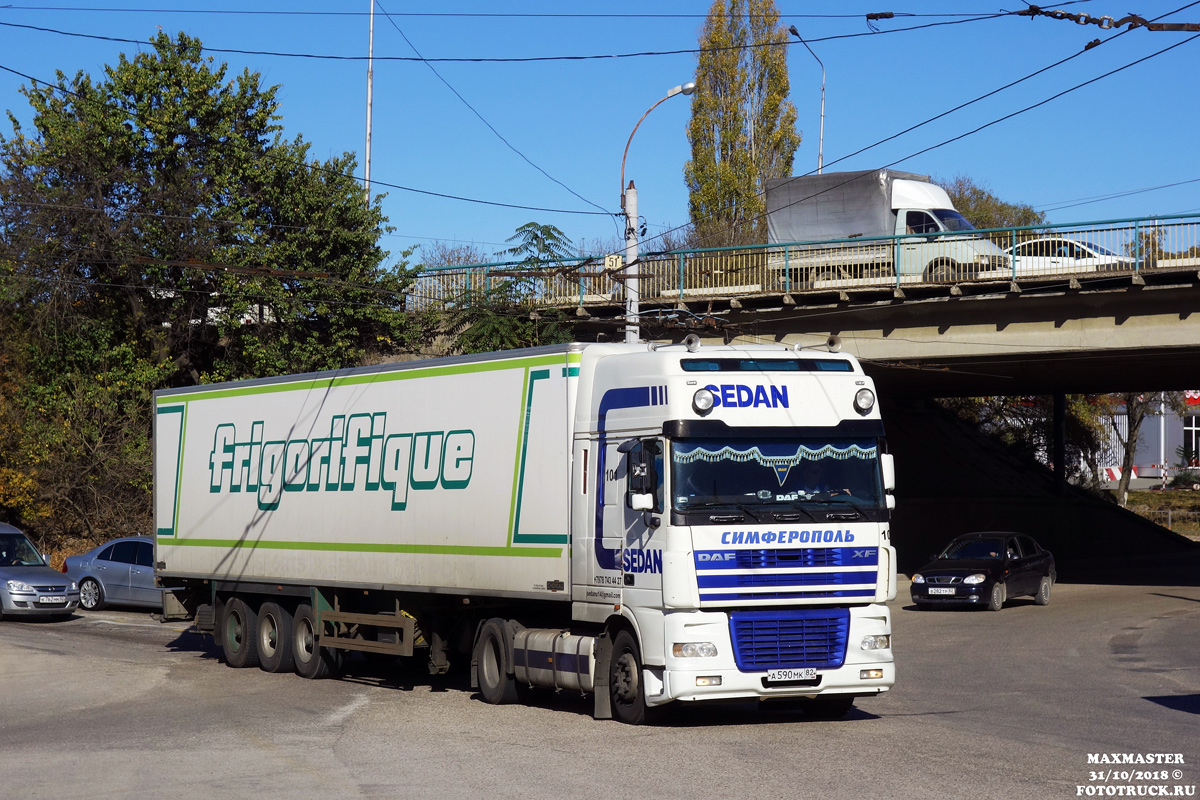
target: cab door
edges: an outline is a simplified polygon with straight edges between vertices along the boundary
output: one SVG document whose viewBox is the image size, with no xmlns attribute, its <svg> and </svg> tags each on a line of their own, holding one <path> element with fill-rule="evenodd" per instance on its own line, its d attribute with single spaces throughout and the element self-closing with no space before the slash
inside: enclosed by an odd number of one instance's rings
<svg viewBox="0 0 1200 800">
<path fill-rule="evenodd" d="M 624 489 L 623 516 L 624 533 L 622 567 L 622 581 L 626 602 L 645 607 L 661 606 L 663 550 L 663 535 L 659 533 L 665 506 L 665 474 L 664 463 L 665 441 L 652 437 L 626 443 L 618 449 L 625 450 L 626 482 Z"/>
<path fill-rule="evenodd" d="M 899 275 L 922 275 L 927 264 L 935 259 L 937 246 L 932 239 L 921 234 L 932 234 L 941 230 L 935 218 L 926 212 L 919 210 L 899 210 L 898 215 L 898 234 L 908 234 L 897 240 L 896 270 Z"/>
</svg>

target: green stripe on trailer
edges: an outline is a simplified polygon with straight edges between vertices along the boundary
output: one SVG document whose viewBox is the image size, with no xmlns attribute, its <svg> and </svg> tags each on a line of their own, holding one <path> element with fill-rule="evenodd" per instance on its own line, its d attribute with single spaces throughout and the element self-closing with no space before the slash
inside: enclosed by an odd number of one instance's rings
<svg viewBox="0 0 1200 800">
<path fill-rule="evenodd" d="M 237 539 L 186 539 L 171 539 L 170 546 L 202 547 L 240 549 L 289 550 L 335 552 L 361 552 L 467 556 L 485 556 L 515 558 L 562 558 L 563 547 L 475 547 L 471 546 L 384 544 L 357 542 L 306 542 L 267 540 L 249 541 Z"/>
<path fill-rule="evenodd" d="M 335 376 L 298 381 L 212 389 L 208 390 L 201 388 L 194 392 L 159 395 L 156 399 L 158 404 L 166 404 L 295 391 L 322 389 L 442 376 L 531 368 L 542 366 L 560 366 L 565 356 L 568 362 L 578 363 L 581 359 L 580 353 L 560 353 L 524 359 L 501 360 L 436 367 L 405 369 L 386 372 L 352 373 L 341 376 Z"/>
</svg>

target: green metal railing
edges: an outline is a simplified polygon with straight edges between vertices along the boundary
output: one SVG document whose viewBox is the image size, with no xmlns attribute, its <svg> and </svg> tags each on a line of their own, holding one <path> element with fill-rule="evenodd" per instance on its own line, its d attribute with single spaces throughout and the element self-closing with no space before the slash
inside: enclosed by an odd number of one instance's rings
<svg viewBox="0 0 1200 800">
<path fill-rule="evenodd" d="M 1176 215 L 1079 223 L 780 244 L 686 250 L 644 254 L 637 261 L 641 303 L 649 306 L 700 300 L 879 288 L 1005 281 L 1035 283 L 1156 271 L 1200 269 L 1200 215 Z M 506 302 L 535 307 L 613 306 L 624 302 L 623 268 L 611 262 L 606 270 L 603 257 L 567 259 L 546 265 L 512 262 L 420 269 L 408 299 L 410 309 L 445 307 L 474 302 L 500 292 Z"/>
</svg>

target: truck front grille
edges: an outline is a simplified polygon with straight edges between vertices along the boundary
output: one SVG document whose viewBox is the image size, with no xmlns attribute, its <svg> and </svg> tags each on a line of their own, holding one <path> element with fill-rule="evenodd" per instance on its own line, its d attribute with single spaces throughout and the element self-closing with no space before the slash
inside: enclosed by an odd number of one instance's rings
<svg viewBox="0 0 1200 800">
<path fill-rule="evenodd" d="M 741 672 L 758 672 L 775 668 L 799 668 L 836 669 L 843 665 L 849 629 L 849 609 L 797 609 L 738 612 L 729 615 L 736 664 Z"/>
</svg>

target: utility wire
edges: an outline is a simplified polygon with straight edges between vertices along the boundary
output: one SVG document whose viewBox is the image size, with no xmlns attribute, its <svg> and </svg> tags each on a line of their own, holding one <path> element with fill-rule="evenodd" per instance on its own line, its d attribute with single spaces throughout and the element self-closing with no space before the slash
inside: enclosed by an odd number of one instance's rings
<svg viewBox="0 0 1200 800">
<path fill-rule="evenodd" d="M 1200 177 L 1157 186 L 1123 191 L 1105 195 L 1083 198 L 1076 200 L 1061 201 L 1040 206 L 1035 206 L 1036 209 L 1044 211 L 1055 211 L 1138 194 L 1200 182 Z"/>
<path fill-rule="evenodd" d="M 373 185 L 434 197 L 490 206 L 553 213 L 584 215 L 614 216 L 614 212 L 573 210 L 539 207 L 485 200 L 415 188 L 373 179 Z M 42 80 L 0 64 L 0 71 L 7 72 L 81 101 L 96 104 L 122 115 L 130 116 L 137 121 L 137 116 L 131 112 L 100 101 L 87 98 L 65 87 Z M 314 170 L 323 174 L 345 176 L 344 173 L 324 167 L 317 162 L 307 162 L 267 152 L 266 157 Z M 352 180 L 362 182 L 363 178 L 351 175 Z"/>
<path fill-rule="evenodd" d="M 214 15 L 306 16 L 319 17 L 367 17 L 370 12 L 356 11 L 306 11 L 284 10 L 139 8 L 110 7 L 106 8 L 62 6 L 29 6 L 5 5 L 3 9 L 20 10 L 118 13 L 166 13 Z M 624 13 L 545 13 L 501 12 L 389 12 L 388 16 L 403 17 L 446 18 L 585 19 L 706 19 L 710 14 Z M 788 18 L 817 19 L 860 19 L 867 15 L 860 14 L 788 14 Z M 950 18 L 976 15 L 963 13 L 920 14 L 895 11 L 894 16 L 921 18 Z M 737 16 L 754 17 L 770 16 L 746 14 Z M 728 17 L 728 13 L 720 12 L 715 16 Z M 1072 0 L 1062 6 L 1086 0 Z"/>
<path fill-rule="evenodd" d="M 789 47 L 795 42 L 784 41 L 714 48 L 695 48 L 665 51 L 651 51 L 582 55 L 524 57 L 455 57 L 427 58 L 403 56 L 370 56 L 376 61 L 443 63 L 527 63 L 602 60 L 683 55 L 698 55 L 702 53 L 770 47 Z M 1012 15 L 1016 12 L 1002 12 L 944 22 L 930 23 L 888 30 L 836 35 L 826 37 L 806 39 L 810 44 L 845 39 L 901 33 L 943 26 L 990 20 Z M 342 61 L 365 61 L 369 56 L 324 54 L 204 47 L 205 52 L 212 53 Z M 81 33 L 25 24 L 0 22 L 0 26 L 31 30 L 64 36 L 145 46 L 148 42 L 141 40 Z"/>
<path fill-rule="evenodd" d="M 556 178 L 530 159 L 510 142 L 473 106 L 437 70 L 420 52 L 385 9 L 379 4 L 384 15 L 412 50 L 431 72 L 507 147 L 529 165 L 553 182 L 580 200 L 596 208 L 605 213 L 610 213 L 603 207 L 587 199 Z"/>
<path fill-rule="evenodd" d="M 1169 51 L 1200 38 L 1200 34 L 1197 34 L 1175 44 L 1126 64 L 1089 80 L 1085 81 L 1053 95 L 1037 103 L 1032 104 L 1016 111 L 993 120 L 961 134 L 902 157 L 886 164 L 881 165 L 880 169 L 894 166 L 915 157 L 960 140 L 990 127 L 1051 102 L 1079 89 L 1144 62 L 1148 60 L 1164 54 Z M 1167 14 L 1162 15 L 1158 19 L 1188 8 L 1194 5 L 1200 4 L 1200 0 L 1195 1 Z M 764 219 L 766 215 L 764 214 L 755 217 L 751 220 L 741 221 L 738 225 L 743 226 L 750 222 L 755 222 Z M 855 152 L 855 155 L 884 142 L 889 141 L 896 137 L 889 137 L 879 142 Z M 688 226 L 679 226 L 659 235 L 661 236 L 671 232 L 681 230 Z M 1109 41 L 1127 33 L 1127 31 L 1122 31 L 1105 41 Z M 800 198 L 792 203 L 792 205 L 802 202 L 811 198 Z M 846 156 L 829 163 L 836 163 L 850 156 Z M 757 194 L 760 196 L 765 196 L 765 190 Z M 942 114 L 932 119 L 940 118 L 946 114 Z M 825 191 L 828 191 L 838 187 L 831 187 Z M 1043 68 L 1039 73 L 1046 71 Z M 810 172 L 805 174 L 808 175 L 814 174 Z M 1010 85 L 1021 82 L 1017 81 Z M 1063 61 L 1070 60 L 1065 58 Z M 996 93 L 993 92 L 988 95 Z M 920 125 L 914 127 L 920 127 Z"/>
</svg>

